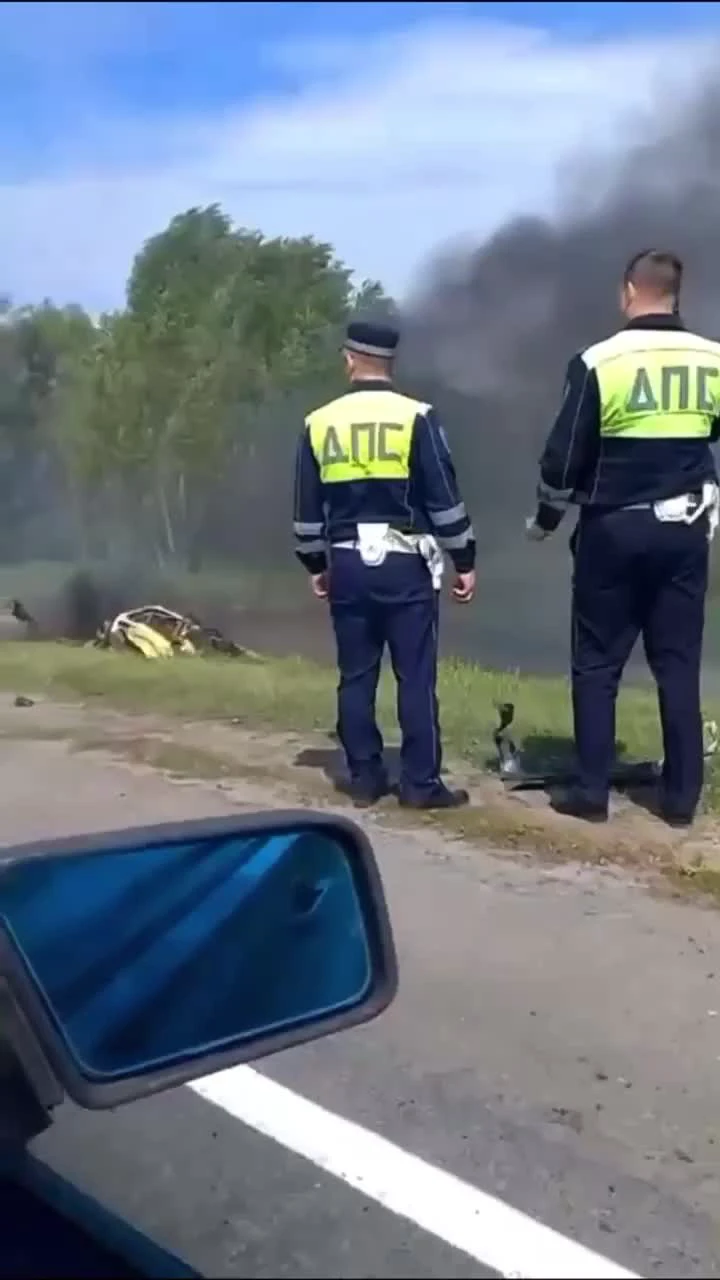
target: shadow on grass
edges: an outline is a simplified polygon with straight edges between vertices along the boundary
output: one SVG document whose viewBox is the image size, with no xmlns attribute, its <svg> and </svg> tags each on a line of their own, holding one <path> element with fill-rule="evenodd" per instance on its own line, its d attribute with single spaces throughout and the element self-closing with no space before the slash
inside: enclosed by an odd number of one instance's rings
<svg viewBox="0 0 720 1280">
<path fill-rule="evenodd" d="M 527 784 L 517 789 L 541 791 L 552 801 L 558 800 L 575 779 L 575 750 L 571 735 L 535 732 L 525 736 L 519 749 L 522 766 L 522 775 Z M 630 773 L 628 779 L 615 779 L 613 789 L 636 805 L 654 815 L 658 813 L 656 780 L 652 772 L 653 762 L 628 759 L 626 743 L 620 739 L 616 743 L 616 768 L 621 770 L 626 766 Z M 336 790 L 346 791 L 349 780 L 344 754 L 333 733 L 329 733 L 327 747 L 305 747 L 294 758 L 295 767 L 318 769 Z M 385 748 L 385 761 L 392 787 L 397 787 L 400 771 L 400 753 L 397 747 Z M 483 763 L 486 773 L 499 775 L 499 762 L 496 756 L 486 758 Z M 508 783 L 508 792 L 513 790 L 512 783 Z"/>
<path fill-rule="evenodd" d="M 337 790 L 343 791 L 348 787 L 350 780 L 343 751 L 336 741 L 334 734 L 328 734 L 329 742 L 327 747 L 307 747 L 299 751 L 294 760 L 295 766 L 318 769 Z M 392 786 L 397 785 L 400 769 L 400 753 L 398 747 L 385 747 L 384 758 Z"/>
<path fill-rule="evenodd" d="M 575 770 L 575 750 L 573 738 L 569 735 L 561 734 L 536 732 L 525 735 L 518 745 L 518 753 L 522 763 L 523 772 L 529 775 L 538 775 L 554 773 L 573 775 Z M 627 745 L 619 739 L 615 744 L 616 760 L 620 763 L 627 763 Z M 485 767 L 492 772 L 499 772 L 499 761 L 496 754 L 485 761 Z"/>
<path fill-rule="evenodd" d="M 518 782 L 525 778 L 525 786 L 519 789 L 541 791 L 554 800 L 559 793 L 573 785 L 576 774 L 576 759 L 573 739 L 568 735 L 533 733 L 524 738 L 518 752 L 521 768 L 518 774 Z M 657 781 L 654 761 L 628 758 L 626 743 L 619 739 L 615 745 L 615 769 L 619 775 L 613 779 L 613 790 L 625 796 L 633 803 L 653 814 L 657 814 Z M 486 761 L 486 767 L 497 774 L 500 770 L 500 763 L 497 756 Z M 622 775 L 627 769 L 627 777 Z"/>
</svg>

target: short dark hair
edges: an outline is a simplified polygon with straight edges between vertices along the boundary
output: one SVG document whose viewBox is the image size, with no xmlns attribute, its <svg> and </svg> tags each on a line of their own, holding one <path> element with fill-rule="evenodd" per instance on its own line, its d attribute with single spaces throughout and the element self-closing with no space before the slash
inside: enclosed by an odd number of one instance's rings
<svg viewBox="0 0 720 1280">
<path fill-rule="evenodd" d="M 631 258 L 624 271 L 623 280 L 625 284 L 632 284 L 640 291 L 657 297 L 678 299 L 682 283 L 683 273 L 683 263 L 675 253 L 651 249 L 641 251 Z"/>
</svg>

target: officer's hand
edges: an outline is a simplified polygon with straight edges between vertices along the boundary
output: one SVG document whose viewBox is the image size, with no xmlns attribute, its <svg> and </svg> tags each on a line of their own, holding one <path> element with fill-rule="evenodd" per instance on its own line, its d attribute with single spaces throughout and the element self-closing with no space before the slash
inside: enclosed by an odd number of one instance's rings
<svg viewBox="0 0 720 1280">
<path fill-rule="evenodd" d="M 474 595 L 476 586 L 476 575 L 474 570 L 464 573 L 457 573 L 455 579 L 452 589 L 452 594 L 455 600 L 461 603 L 467 603 L 471 601 Z"/>
<path fill-rule="evenodd" d="M 321 572 L 323 573 L 311 575 L 311 589 L 316 598 L 323 601 L 328 599 L 329 575 L 327 571 Z"/>
</svg>

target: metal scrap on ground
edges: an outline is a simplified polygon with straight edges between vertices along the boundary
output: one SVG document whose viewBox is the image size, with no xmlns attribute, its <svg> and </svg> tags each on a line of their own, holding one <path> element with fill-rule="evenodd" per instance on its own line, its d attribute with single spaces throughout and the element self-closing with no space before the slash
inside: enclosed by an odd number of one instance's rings
<svg viewBox="0 0 720 1280">
<path fill-rule="evenodd" d="M 543 790 L 556 787 L 570 787 L 576 782 L 576 776 L 573 766 L 567 763 L 556 763 L 548 767 L 534 767 L 523 759 L 522 753 L 509 733 L 515 714 L 515 705 L 509 701 L 496 704 L 499 722 L 493 733 L 493 741 L 497 757 L 497 772 L 509 790 Z M 616 763 L 611 776 L 611 785 L 618 790 L 656 785 L 662 775 L 662 760 L 625 761 L 621 760 Z M 707 720 L 703 722 L 704 752 L 706 760 L 716 754 L 720 740 L 720 732 L 715 720 Z"/>
</svg>

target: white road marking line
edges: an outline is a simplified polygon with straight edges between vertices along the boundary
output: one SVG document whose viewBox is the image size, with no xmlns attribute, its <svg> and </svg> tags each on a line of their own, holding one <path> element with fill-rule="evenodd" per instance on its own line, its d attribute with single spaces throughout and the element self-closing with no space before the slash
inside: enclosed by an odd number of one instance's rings
<svg viewBox="0 0 720 1280">
<path fill-rule="evenodd" d="M 389 1211 L 409 1221 L 503 1276 L 531 1280 L 639 1280 L 630 1272 L 475 1187 L 405 1151 L 389 1141 L 295 1093 L 244 1064 L 195 1082 L 188 1087 L 237 1119 L 348 1184 Z"/>
</svg>

